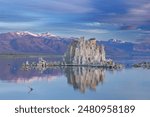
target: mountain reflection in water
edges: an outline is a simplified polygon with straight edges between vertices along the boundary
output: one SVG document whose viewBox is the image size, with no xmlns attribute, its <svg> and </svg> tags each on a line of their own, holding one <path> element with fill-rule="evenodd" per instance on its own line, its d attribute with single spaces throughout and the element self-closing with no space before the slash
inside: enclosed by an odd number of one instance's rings
<svg viewBox="0 0 150 117">
<path fill-rule="evenodd" d="M 137 69 L 133 68 L 126 68 L 120 71 L 115 71 L 117 70 L 112 71 L 99 68 L 81 67 L 52 67 L 41 69 L 34 68 L 27 70 L 22 70 L 22 64 L 29 60 L 29 63 L 38 62 L 38 58 L 30 58 L 0 58 L 0 99 L 31 99 L 38 99 L 36 100 L 42 99 L 46 100 L 55 99 L 53 100 L 62 99 L 80 99 L 78 100 L 84 99 L 101 100 L 99 99 L 106 100 L 110 99 L 112 100 L 121 99 L 125 100 L 134 99 L 150 99 L 150 73 L 148 69 L 144 69 L 140 68 Z M 52 62 L 58 60 L 54 58 L 44 58 L 45 60 Z"/>
<path fill-rule="evenodd" d="M 62 74 L 61 69 L 54 68 L 50 69 L 45 69 L 41 74 L 41 71 L 40 70 L 36 70 L 32 69 L 28 71 L 23 70 L 22 67 L 22 63 L 23 63 L 27 60 L 32 61 L 36 61 L 39 59 L 31 58 L 33 59 L 23 58 L 17 58 L 13 59 L 0 59 L 0 65 L 1 63 L 0 70 L 0 80 L 3 81 L 19 83 L 25 83 L 34 81 L 39 80 L 50 80 L 54 78 L 56 77 L 54 76 L 61 76 Z"/>
<path fill-rule="evenodd" d="M 41 80 L 45 80 L 50 81 L 53 79 L 57 78 L 61 78 L 61 76 L 66 76 L 67 80 L 67 83 L 72 85 L 75 90 L 77 89 L 82 93 L 83 93 L 88 89 L 96 90 L 96 86 L 100 83 L 103 83 L 104 77 L 104 70 L 99 68 L 81 67 L 53 67 L 55 66 L 51 67 L 42 69 L 32 69 L 26 70 L 22 69 L 22 64 L 27 60 L 25 59 L 6 60 L 8 59 L 1 61 L 0 74 L 0 80 L 3 81 L 11 82 L 16 83 L 28 83 Z M 36 60 L 31 59 L 30 62 L 34 61 Z"/>
</svg>

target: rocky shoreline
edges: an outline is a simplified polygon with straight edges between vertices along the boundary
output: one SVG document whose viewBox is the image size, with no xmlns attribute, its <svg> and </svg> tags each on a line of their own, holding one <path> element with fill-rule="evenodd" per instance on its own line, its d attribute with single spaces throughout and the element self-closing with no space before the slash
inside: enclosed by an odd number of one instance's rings
<svg viewBox="0 0 150 117">
<path fill-rule="evenodd" d="M 42 58 L 39 58 L 39 61 L 37 63 L 33 62 L 29 63 L 27 60 L 26 62 L 22 64 L 22 69 L 26 71 L 33 69 L 40 70 L 38 71 L 43 71 L 49 68 L 54 67 L 65 67 L 69 66 L 70 68 L 70 66 L 75 67 L 89 67 L 94 68 L 92 67 L 97 68 L 102 68 L 106 69 L 115 70 L 123 69 L 124 67 L 124 65 L 113 62 L 112 60 L 106 61 L 102 64 L 65 64 L 62 62 L 48 62 Z"/>
<path fill-rule="evenodd" d="M 123 64 L 115 63 L 115 62 L 111 60 L 107 60 L 107 61 L 102 62 L 104 63 L 90 64 L 67 64 L 61 63 L 58 65 L 63 66 L 72 66 L 85 67 L 93 67 L 102 68 L 115 69 L 120 69 L 124 68 L 124 65 Z"/>
<path fill-rule="evenodd" d="M 136 68 L 143 68 L 150 69 L 150 62 L 142 62 L 140 63 L 134 64 L 133 67 Z"/>
</svg>

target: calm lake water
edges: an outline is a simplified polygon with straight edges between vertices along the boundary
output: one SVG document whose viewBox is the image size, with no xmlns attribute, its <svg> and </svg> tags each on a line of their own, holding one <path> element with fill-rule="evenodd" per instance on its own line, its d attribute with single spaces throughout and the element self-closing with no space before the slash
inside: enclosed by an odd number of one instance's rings
<svg viewBox="0 0 150 117">
<path fill-rule="evenodd" d="M 107 100 L 119 100 L 126 99 L 124 100 L 133 99 L 150 99 L 150 70 L 146 69 L 138 68 L 139 69 L 133 68 L 127 68 L 120 71 L 114 71 L 101 69 L 81 67 L 69 67 L 63 68 L 55 67 L 47 69 L 40 70 L 36 70 L 32 69 L 28 71 L 21 70 L 22 63 L 27 60 L 30 62 L 34 61 L 38 61 L 38 58 L 0 58 L 0 99 L 14 99 L 12 100 L 19 99 L 23 100 L 34 99 L 32 100 L 39 99 L 47 100 L 56 99 L 77 99 L 102 100 L 100 99 Z M 52 58 L 47 60 L 55 61 L 56 59 Z"/>
</svg>

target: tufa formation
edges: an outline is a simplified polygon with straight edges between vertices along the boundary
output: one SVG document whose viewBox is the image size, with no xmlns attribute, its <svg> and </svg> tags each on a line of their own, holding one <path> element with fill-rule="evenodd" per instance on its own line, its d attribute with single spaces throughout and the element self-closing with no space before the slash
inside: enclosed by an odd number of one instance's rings
<svg viewBox="0 0 150 117">
<path fill-rule="evenodd" d="M 94 38 L 88 39 L 90 40 L 85 40 L 84 37 L 82 37 L 79 39 L 74 41 L 70 46 L 64 56 L 64 64 L 71 65 L 93 65 L 100 64 L 102 65 L 106 59 L 105 60 L 105 55 L 104 46 L 98 46 L 96 43 L 96 39 Z"/>
</svg>

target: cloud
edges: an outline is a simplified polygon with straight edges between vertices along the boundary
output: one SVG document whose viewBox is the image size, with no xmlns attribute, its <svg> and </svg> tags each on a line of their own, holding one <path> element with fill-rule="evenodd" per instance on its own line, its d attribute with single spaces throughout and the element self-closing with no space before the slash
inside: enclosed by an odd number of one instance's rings
<svg viewBox="0 0 150 117">
<path fill-rule="evenodd" d="M 23 1 L 17 0 L 10 1 L 6 0 L 4 1 L 0 0 L 0 3 L 9 8 L 8 5 L 11 7 L 13 7 L 14 9 L 11 10 L 14 10 L 15 9 L 15 7 L 18 9 L 24 10 L 29 11 L 27 10 L 32 10 L 32 12 L 37 12 L 35 11 L 42 12 L 46 12 L 53 13 L 51 12 L 55 13 L 53 12 L 60 13 L 86 13 L 90 12 L 94 10 L 95 9 L 91 7 L 91 1 L 89 0 L 81 0 L 83 1 L 75 0 L 70 0 L 72 1 L 68 0 L 27 0 Z"/>
<path fill-rule="evenodd" d="M 74 32 L 74 35 L 83 34 L 89 35 L 92 34 L 99 35 L 112 38 L 112 36 L 116 37 L 129 38 L 137 38 L 133 36 L 140 33 L 144 30 L 149 31 L 150 29 L 150 5 L 149 0 L 23 0 L 0 0 L 0 24 L 1 30 L 9 31 L 14 29 L 15 30 L 24 30 L 28 29 L 31 31 L 37 31 L 41 32 L 48 31 L 53 31 L 57 33 L 63 33 L 67 35 L 71 34 L 71 37 Z M 148 35 L 146 32 L 144 35 Z M 134 35 L 133 33 L 134 30 Z"/>
<path fill-rule="evenodd" d="M 105 23 L 95 22 L 91 22 L 87 23 L 84 23 L 84 25 L 89 26 L 100 26 L 105 25 Z"/>
<path fill-rule="evenodd" d="M 68 23 L 73 22 L 77 22 L 77 19 L 83 15 L 81 14 L 85 14 L 93 11 L 94 9 L 94 8 L 90 6 L 91 1 L 89 0 L 81 0 L 83 1 L 75 0 L 34 0 L 28 0 L 24 1 L 16 0 L 11 1 L 7 0 L 3 1 L 4 0 L 0 0 L 0 21 L 5 22 L 13 22 L 11 23 L 18 22 L 25 22 L 38 21 L 44 23 L 48 23 L 46 22 L 52 23 L 56 23 L 60 22 L 62 23 L 66 22 Z"/>
<path fill-rule="evenodd" d="M 133 19 L 133 17 L 138 18 L 140 18 L 141 21 L 145 21 L 150 20 L 150 14 L 149 16 L 150 12 L 150 3 L 146 4 L 142 4 L 138 7 L 133 8 L 129 9 L 129 10 L 127 15 L 132 17 Z M 136 19 L 135 18 L 135 20 L 136 20 Z"/>
<path fill-rule="evenodd" d="M 98 29 L 109 30 L 110 31 L 118 29 L 118 27 L 119 27 L 121 26 L 115 23 L 99 22 L 90 22 L 88 23 L 82 23 L 82 26 L 83 24 L 86 28 L 91 29 Z"/>
<path fill-rule="evenodd" d="M 100 34 L 110 33 L 109 32 L 108 30 L 96 29 L 79 29 L 78 31 L 89 33 Z"/>
<path fill-rule="evenodd" d="M 98 11 L 89 15 L 88 18 L 86 17 L 82 19 L 88 22 L 92 21 L 93 22 L 106 23 L 122 25 L 136 25 L 138 27 L 145 24 L 150 24 L 149 22 L 150 20 L 150 5 L 149 0 L 115 0 L 111 1 L 107 0 L 94 0 L 96 1 L 95 5 L 96 7 L 94 8 Z M 102 4 L 97 4 L 98 2 L 98 1 Z M 96 25 L 98 25 L 97 23 Z"/>
<path fill-rule="evenodd" d="M 60 13 L 60 12 L 73 13 L 88 13 L 93 11 L 94 9 L 95 8 L 91 8 L 90 5 L 90 0 L 85 0 L 79 1 L 75 0 L 69 1 L 71 0 L 63 0 L 59 1 L 55 0 L 57 1 L 53 2 L 53 5 L 49 5 L 49 9 L 50 7 L 52 11 L 53 10 Z M 46 6 L 45 4 L 44 7 Z"/>
<path fill-rule="evenodd" d="M 132 25 L 123 25 L 118 28 L 121 30 L 136 30 L 138 28 L 136 26 Z"/>
</svg>

